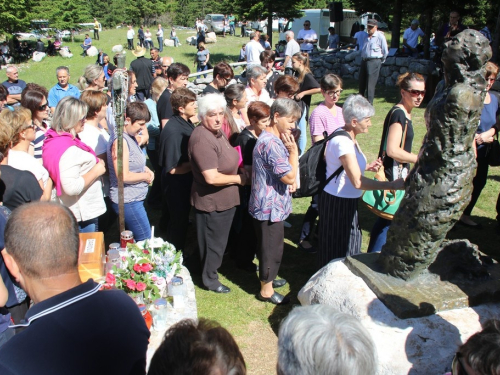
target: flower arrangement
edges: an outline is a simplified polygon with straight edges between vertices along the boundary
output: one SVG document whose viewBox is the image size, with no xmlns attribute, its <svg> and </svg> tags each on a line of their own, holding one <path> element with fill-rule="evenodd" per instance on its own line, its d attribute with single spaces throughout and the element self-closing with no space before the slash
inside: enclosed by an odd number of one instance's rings
<svg viewBox="0 0 500 375">
<path fill-rule="evenodd" d="M 147 240 L 136 243 L 131 243 L 127 244 L 126 254 L 121 257 L 121 267 L 114 266 L 106 275 L 104 287 L 108 289 L 115 288 L 122 289 L 128 294 L 132 296 L 143 293 L 145 300 L 150 302 L 160 298 L 168 283 L 175 274 L 181 269 L 182 263 L 182 252 L 176 250 L 173 245 L 160 239 L 155 239 L 152 241 Z"/>
</svg>

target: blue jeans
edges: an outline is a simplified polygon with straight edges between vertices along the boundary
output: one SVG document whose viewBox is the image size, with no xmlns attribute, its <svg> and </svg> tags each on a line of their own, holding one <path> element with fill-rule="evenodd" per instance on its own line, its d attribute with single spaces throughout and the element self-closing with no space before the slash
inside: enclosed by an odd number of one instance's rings
<svg viewBox="0 0 500 375">
<path fill-rule="evenodd" d="M 378 217 L 371 231 L 369 244 L 367 252 L 369 253 L 376 252 L 380 252 L 382 248 L 386 242 L 387 238 L 387 233 L 392 221 L 388 220 Z"/>
<path fill-rule="evenodd" d="M 159 52 L 162 52 L 163 50 L 163 38 L 159 37 L 157 37 L 157 38 L 159 45 Z"/>
<path fill-rule="evenodd" d="M 208 70 L 208 66 L 206 65 L 202 66 L 202 65 L 198 63 L 197 72 L 200 72 Z M 207 74 L 204 74 L 204 78 L 207 78 Z"/>
<path fill-rule="evenodd" d="M 79 229 L 80 233 L 98 232 L 98 218 L 95 218 L 84 221 L 82 221 L 78 222 Z"/>
<path fill-rule="evenodd" d="M 170 39 L 174 41 L 174 46 L 177 47 L 178 47 L 178 45 L 180 42 L 177 36 L 175 37 L 171 37 Z"/>
<path fill-rule="evenodd" d="M 146 211 L 144 207 L 143 201 L 137 201 L 135 202 L 125 203 L 124 207 L 125 217 L 125 223 L 126 229 L 132 231 L 134 236 L 134 241 L 140 241 L 151 238 L 151 229 L 148 217 Z M 114 211 L 118 214 L 118 204 L 113 202 L 112 205 Z"/>
<path fill-rule="evenodd" d="M 300 154 L 299 157 L 303 155 L 304 154 L 306 150 L 305 149 L 307 145 L 307 133 L 306 135 L 307 127 L 306 116 L 307 112 L 305 109 L 304 112 L 300 120 L 298 125 L 301 132 L 298 142 L 298 146 L 300 150 Z"/>
</svg>

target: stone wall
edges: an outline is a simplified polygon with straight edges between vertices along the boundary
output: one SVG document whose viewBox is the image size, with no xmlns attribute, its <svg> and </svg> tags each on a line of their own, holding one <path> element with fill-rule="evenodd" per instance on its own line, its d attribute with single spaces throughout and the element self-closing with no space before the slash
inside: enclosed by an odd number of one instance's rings
<svg viewBox="0 0 500 375">
<path fill-rule="evenodd" d="M 337 53 L 326 53 L 315 56 L 311 58 L 310 63 L 311 70 L 318 81 L 327 73 L 333 73 L 338 75 L 344 79 L 353 79 L 358 80 L 361 61 L 360 51 L 341 51 Z M 378 85 L 394 86 L 396 82 L 398 75 L 410 71 L 422 74 L 426 78 L 431 72 L 433 64 L 430 60 L 421 59 L 417 59 L 409 57 L 388 57 L 382 66 L 378 81 Z"/>
</svg>

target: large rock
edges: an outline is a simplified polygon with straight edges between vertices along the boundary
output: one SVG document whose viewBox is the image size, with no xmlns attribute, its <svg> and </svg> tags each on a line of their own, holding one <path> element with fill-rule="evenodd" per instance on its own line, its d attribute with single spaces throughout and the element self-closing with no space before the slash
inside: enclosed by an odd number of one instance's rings
<svg viewBox="0 0 500 375">
<path fill-rule="evenodd" d="M 96 47 L 95 46 L 91 46 L 86 52 L 87 56 L 93 57 L 98 55 L 98 51 Z"/>
<path fill-rule="evenodd" d="M 354 73 L 357 69 L 348 64 L 342 64 L 341 67 L 341 74 L 342 76 L 349 75 L 353 75 Z"/>
<path fill-rule="evenodd" d="M 352 274 L 341 259 L 330 263 L 315 274 L 299 292 L 298 298 L 302 305 L 321 303 L 332 306 L 359 319 L 371 334 L 377 348 L 379 364 L 376 375 L 393 375 L 408 374 L 417 375 L 442 374 L 450 370 L 452 360 L 457 348 L 473 334 L 481 330 L 480 323 L 492 318 L 497 318 L 500 313 L 500 304 L 487 304 L 475 307 L 444 311 L 424 318 L 399 319 L 379 300 L 362 279 Z"/>
<path fill-rule="evenodd" d="M 425 66 L 417 62 L 411 62 L 408 67 L 409 71 L 418 73 L 423 74 L 424 74 L 428 73 L 428 69 L 427 66 Z"/>
<path fill-rule="evenodd" d="M 409 58 L 405 57 L 399 57 L 395 59 L 396 61 L 396 65 L 399 66 L 406 66 L 406 68 L 409 64 Z"/>
<path fill-rule="evenodd" d="M 164 46 L 169 47 L 174 47 L 175 45 L 174 41 L 170 39 L 165 39 L 164 42 Z"/>
<path fill-rule="evenodd" d="M 112 47 L 112 52 L 117 53 L 119 53 L 123 51 L 124 50 L 123 45 L 116 45 Z"/>
<path fill-rule="evenodd" d="M 392 72 L 391 67 L 387 66 L 383 66 L 380 71 L 380 75 L 383 77 L 387 77 L 391 75 Z"/>
<path fill-rule="evenodd" d="M 186 38 L 186 42 L 189 46 L 190 45 L 196 46 L 196 42 L 197 38 L 196 36 L 191 36 Z"/>
<path fill-rule="evenodd" d="M 354 63 L 356 66 L 360 66 L 362 61 L 362 59 L 361 55 L 358 55 L 355 59 Z"/>
<path fill-rule="evenodd" d="M 396 63 L 396 58 L 394 57 L 387 57 L 386 62 L 385 60 L 384 65 L 395 65 Z"/>
<path fill-rule="evenodd" d="M 345 61 L 348 62 L 354 61 L 357 56 L 360 56 L 360 51 L 355 51 L 350 53 L 345 56 Z"/>
</svg>

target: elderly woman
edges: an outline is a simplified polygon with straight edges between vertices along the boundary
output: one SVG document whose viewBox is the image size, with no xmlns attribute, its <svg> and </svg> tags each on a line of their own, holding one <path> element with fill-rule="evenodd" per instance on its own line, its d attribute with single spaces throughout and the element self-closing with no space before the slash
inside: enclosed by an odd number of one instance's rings
<svg viewBox="0 0 500 375">
<path fill-rule="evenodd" d="M 401 99 L 398 104 L 393 107 L 386 117 L 384 123 L 383 134 L 378 155 L 383 159 L 383 163 L 386 179 L 392 181 L 401 178 L 405 179 L 408 174 L 410 167 L 410 163 L 416 163 L 418 156 L 411 152 L 414 133 L 411 118 L 411 113 L 413 109 L 419 107 L 422 102 L 425 95 L 425 80 L 421 74 L 407 72 L 399 76 L 396 84 L 400 89 Z M 380 252 L 383 246 L 386 242 L 387 232 L 392 221 L 378 217 L 371 231 L 368 252 Z"/>
<path fill-rule="evenodd" d="M 275 280 L 278 273 L 283 253 L 284 243 L 284 222 L 290 213 L 292 208 L 290 192 L 295 191 L 298 162 L 298 150 L 292 133 L 295 128 L 295 124 L 300 114 L 300 108 L 293 100 L 279 98 L 272 104 L 270 113 L 271 123 L 264 130 L 257 140 L 253 153 L 252 185 L 249 206 L 249 213 L 253 217 L 254 227 L 257 235 L 259 266 L 260 291 L 257 296 L 259 300 L 276 304 L 284 304 L 289 302 L 289 298 L 277 293 L 273 289 L 286 285 L 285 279 Z"/>
<path fill-rule="evenodd" d="M 262 66 L 256 65 L 248 69 L 246 76 L 247 76 L 247 87 L 246 89 L 248 101 L 247 105 L 254 101 L 260 101 L 264 102 L 269 105 L 273 101 L 271 101 L 269 93 L 266 89 L 267 77 L 268 72 L 266 68 Z"/>
<path fill-rule="evenodd" d="M 194 128 L 191 118 L 195 117 L 197 107 L 196 94 L 186 88 L 182 87 L 173 91 L 171 100 L 174 116 L 169 120 L 168 125 L 162 131 L 159 144 L 159 161 L 162 168 L 162 183 L 163 197 L 166 203 L 162 208 L 168 212 L 163 212 L 161 224 L 166 226 L 166 233 L 165 240 L 171 243 L 178 249 L 184 249 L 191 205 L 190 200 L 190 195 L 193 178 L 188 153 L 188 143 Z"/>
<path fill-rule="evenodd" d="M 125 123 L 123 135 L 123 171 L 124 193 L 124 206 L 125 224 L 127 229 L 133 232 L 135 241 L 139 241 L 151 238 L 151 230 L 147 214 L 144 207 L 143 203 L 148 192 L 148 186 L 154 179 L 154 174 L 146 165 L 146 158 L 136 138 L 139 132 L 144 129 L 146 124 L 150 119 L 150 114 L 147 106 L 143 103 L 128 103 L 126 110 Z M 118 163 L 117 144 L 116 136 L 113 136 L 108 145 L 107 159 L 110 173 L 110 195 L 114 211 L 118 214 L 118 181 L 116 172 Z"/>
<path fill-rule="evenodd" d="M 7 111 L 2 114 L 2 120 L 11 126 L 13 131 L 13 138 L 11 142 L 11 147 L 9 151 L 8 165 L 19 170 L 25 170 L 31 172 L 36 178 L 43 192 L 41 199 L 46 201 L 50 200 L 53 186 L 52 181 L 49 177 L 48 171 L 31 155 L 28 152 L 31 143 L 35 138 L 35 126 L 32 121 L 31 113 L 28 109 L 21 107 L 16 107 L 14 111 Z"/>
<path fill-rule="evenodd" d="M 248 203 L 250 199 L 251 188 L 250 185 L 240 187 L 240 205 L 237 210 L 233 227 L 237 235 L 237 250 L 234 256 L 237 267 L 249 272 L 256 272 L 257 267 L 253 262 L 255 255 L 257 244 L 251 216 L 248 211 Z M 270 108 L 267 104 L 258 101 L 250 104 L 248 108 L 248 113 L 250 125 L 244 128 L 237 136 L 233 144 L 240 147 L 242 155 L 244 168 L 252 173 L 253 157 L 253 151 L 258 138 L 270 123 Z"/>
<path fill-rule="evenodd" d="M 29 152 L 41 163 L 42 159 L 42 149 L 45 138 L 45 134 L 48 128 L 46 121 L 49 117 L 50 109 L 48 105 L 47 97 L 41 92 L 34 90 L 28 90 L 23 93 L 21 101 L 21 106 L 30 110 L 31 111 L 32 121 L 35 126 L 35 137 L 31 144 Z"/>
<path fill-rule="evenodd" d="M 206 86 L 202 93 L 203 94 L 214 93 L 218 93 L 223 92 L 226 87 L 229 83 L 234 77 L 234 73 L 230 65 L 224 62 L 220 62 L 214 66 L 213 75 L 213 79 L 211 83 Z"/>
<path fill-rule="evenodd" d="M 106 211 L 102 190 L 101 177 L 105 172 L 105 164 L 103 160 L 98 158 L 93 150 L 79 139 L 78 134 L 83 130 L 88 110 L 87 104 L 73 97 L 65 97 L 58 104 L 54 112 L 51 127 L 46 133 L 46 138 L 44 142 L 42 157 L 44 167 L 48 170 L 50 176 L 54 182 L 57 195 L 61 203 L 68 207 L 73 213 L 78 223 L 81 232 L 94 232 L 98 230 L 98 217 Z"/>
<path fill-rule="evenodd" d="M 201 125 L 195 128 L 189 140 L 188 150 L 193 176 L 193 184 L 191 192 L 191 202 L 196 211 L 197 233 L 198 241 L 202 263 L 202 280 L 205 287 L 210 290 L 219 293 L 227 293 L 231 290 L 219 281 L 217 270 L 220 266 L 227 243 L 230 228 L 236 208 L 240 203 L 238 191 L 238 185 L 246 185 L 248 173 L 238 174 L 238 167 L 239 157 L 238 153 L 230 144 L 225 134 L 221 131 L 226 105 L 226 101 L 222 95 L 216 94 L 208 94 L 198 99 L 198 115 L 201 120 Z"/>
<path fill-rule="evenodd" d="M 320 268 L 334 259 L 360 253 L 361 247 L 361 231 L 358 221 L 358 202 L 364 190 L 372 190 L 383 189 L 392 190 L 403 189 L 404 180 L 400 179 L 393 181 L 377 181 L 364 177 L 364 170 L 377 171 L 382 164 L 380 158 L 369 165 L 356 140 L 358 134 L 367 133 L 371 123 L 371 117 L 376 113 L 367 100 L 360 95 L 351 95 L 346 100 L 343 107 L 345 125 L 342 129 L 349 135 L 339 135 L 330 140 L 326 146 L 325 155 L 327 166 L 326 176 L 338 175 L 329 182 L 320 196 L 319 205 L 319 214 L 321 218 L 319 225 L 319 243 L 318 262 Z"/>
<path fill-rule="evenodd" d="M 106 78 L 104 72 L 103 67 L 97 64 L 91 64 L 86 67 L 83 76 L 79 77 L 78 84 L 80 90 L 96 90 L 101 91 L 104 89 L 106 82 Z"/>
<path fill-rule="evenodd" d="M 475 138 L 477 153 L 477 171 L 473 181 L 473 189 L 470 203 L 466 208 L 461 218 L 458 223 L 471 228 L 477 229 L 481 229 L 482 226 L 473 221 L 470 217 L 472 211 L 487 181 L 488 169 L 488 160 L 487 153 L 496 133 L 499 129 L 498 117 L 500 108 L 497 97 L 487 92 L 485 96 L 483 109 L 481 113 L 480 121 Z M 489 91 L 495 81 L 499 71 L 499 67 L 495 64 L 491 62 L 486 62 L 486 90 Z"/>
</svg>

